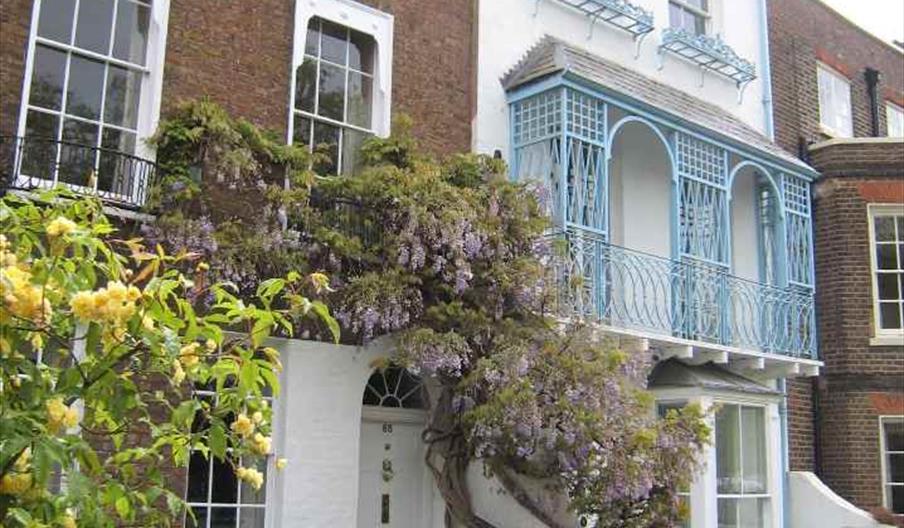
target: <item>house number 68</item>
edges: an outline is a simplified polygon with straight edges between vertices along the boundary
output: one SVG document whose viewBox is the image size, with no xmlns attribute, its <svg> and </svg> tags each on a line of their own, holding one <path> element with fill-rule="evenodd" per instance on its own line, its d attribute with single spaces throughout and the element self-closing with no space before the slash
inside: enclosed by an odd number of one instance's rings
<svg viewBox="0 0 904 528">
<path fill-rule="evenodd" d="M 393 430 L 393 427 L 391 423 L 385 423 L 382 425 L 382 429 L 383 433 L 391 434 Z"/>
</svg>

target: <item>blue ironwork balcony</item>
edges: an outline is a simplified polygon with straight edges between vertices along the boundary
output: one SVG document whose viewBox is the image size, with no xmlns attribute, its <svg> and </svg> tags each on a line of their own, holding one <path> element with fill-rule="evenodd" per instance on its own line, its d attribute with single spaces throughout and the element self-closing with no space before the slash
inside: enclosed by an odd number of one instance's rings
<svg viewBox="0 0 904 528">
<path fill-rule="evenodd" d="M 0 189 L 33 190 L 63 184 L 78 193 L 97 196 L 109 204 L 136 210 L 145 203 L 149 187 L 155 180 L 157 169 L 154 162 L 116 150 L 58 140 L 54 138 L 0 136 Z"/>
<path fill-rule="evenodd" d="M 682 28 L 667 28 L 663 30 L 660 51 L 667 50 L 698 65 L 703 69 L 715 72 L 734 80 L 740 90 L 756 77 L 755 67 L 753 63 L 738 56 L 736 52 L 718 36 L 712 37 L 704 34 L 696 35 Z"/>
<path fill-rule="evenodd" d="M 729 274 L 722 268 L 691 260 L 673 260 L 611 245 L 601 235 L 585 230 L 572 228 L 557 236 L 564 239 L 564 254 L 558 256 L 554 267 L 558 288 L 558 309 L 561 315 L 592 320 L 611 327 L 799 358 L 815 359 L 814 295 L 809 290 L 776 287 L 746 280 Z"/>
<path fill-rule="evenodd" d="M 591 34 L 595 23 L 599 21 L 608 23 L 631 34 L 639 44 L 643 37 L 654 29 L 653 17 L 652 13 L 625 0 L 558 0 L 559 2 L 579 10 L 587 16 L 590 22 L 589 34 Z"/>
</svg>

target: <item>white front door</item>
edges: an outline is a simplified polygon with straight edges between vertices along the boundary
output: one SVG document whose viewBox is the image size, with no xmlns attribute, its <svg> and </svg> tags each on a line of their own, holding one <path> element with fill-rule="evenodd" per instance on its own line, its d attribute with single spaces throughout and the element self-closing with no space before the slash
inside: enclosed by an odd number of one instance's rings
<svg viewBox="0 0 904 528">
<path fill-rule="evenodd" d="M 424 461 L 425 447 L 421 437 L 425 424 L 425 412 L 411 409 L 395 409 L 364 406 L 360 440 L 360 473 L 357 524 L 358 528 L 421 528 L 428 525 L 431 517 L 432 481 Z"/>
</svg>

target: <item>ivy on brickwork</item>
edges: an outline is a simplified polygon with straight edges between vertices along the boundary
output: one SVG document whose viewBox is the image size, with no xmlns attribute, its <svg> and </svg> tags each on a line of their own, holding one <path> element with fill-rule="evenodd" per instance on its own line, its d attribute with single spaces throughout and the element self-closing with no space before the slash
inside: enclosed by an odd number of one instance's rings
<svg viewBox="0 0 904 528">
<path fill-rule="evenodd" d="M 438 161 L 420 152 L 403 118 L 390 138 L 369 138 L 362 147 L 363 166 L 353 176 L 319 177 L 308 168 L 317 164 L 306 151 L 287 145 L 204 101 L 183 106 L 164 123 L 155 141 L 165 177 L 156 202 L 157 222 L 144 228 L 145 236 L 176 254 L 200 254 L 209 265 L 213 280 L 229 282 L 248 295 L 261 277 L 321 273 L 331 278 L 327 301 L 341 326 L 342 341 L 358 344 L 389 333 L 399 341 L 399 355 L 385 359 L 436 381 L 440 389 L 432 403 L 427 431 L 428 461 L 451 514 L 466 526 L 492 526 L 473 512 L 464 476 L 469 461 L 481 460 L 529 510 L 549 525 L 557 526 L 554 512 L 520 486 L 524 478 L 541 479 L 559 491 L 575 513 L 597 515 L 601 526 L 667 526 L 681 515 L 677 491 L 689 485 L 699 450 L 710 433 L 695 407 L 657 419 L 645 383 L 648 367 L 644 357 L 621 352 L 589 328 L 559 322 L 548 311 L 551 301 L 547 263 L 556 251 L 544 237 L 548 224 L 531 188 L 508 181 L 503 162 L 485 156 L 462 154 Z M 329 339 L 329 329 L 322 324 L 297 334 L 309 339 Z"/>
</svg>

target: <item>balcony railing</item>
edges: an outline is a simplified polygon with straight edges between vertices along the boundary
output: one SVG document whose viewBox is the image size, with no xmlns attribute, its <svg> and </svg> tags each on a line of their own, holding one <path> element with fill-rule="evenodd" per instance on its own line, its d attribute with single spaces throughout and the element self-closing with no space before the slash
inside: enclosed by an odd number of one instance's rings
<svg viewBox="0 0 904 528">
<path fill-rule="evenodd" d="M 668 259 L 608 244 L 601 235 L 573 228 L 562 235 L 564 254 L 557 257 L 554 267 L 558 290 L 558 309 L 561 314 L 593 320 L 614 327 L 787 356 L 815 359 L 814 303 L 811 291 L 765 285 L 730 275 L 724 269 L 700 262 Z"/>
<path fill-rule="evenodd" d="M 145 204 L 149 187 L 155 180 L 157 170 L 154 162 L 136 156 L 115 150 L 40 137 L 22 137 L 0 136 L 0 187 L 5 189 L 33 190 L 62 184 L 79 193 L 98 196 L 107 202 L 126 208 L 137 208 Z"/>
</svg>

